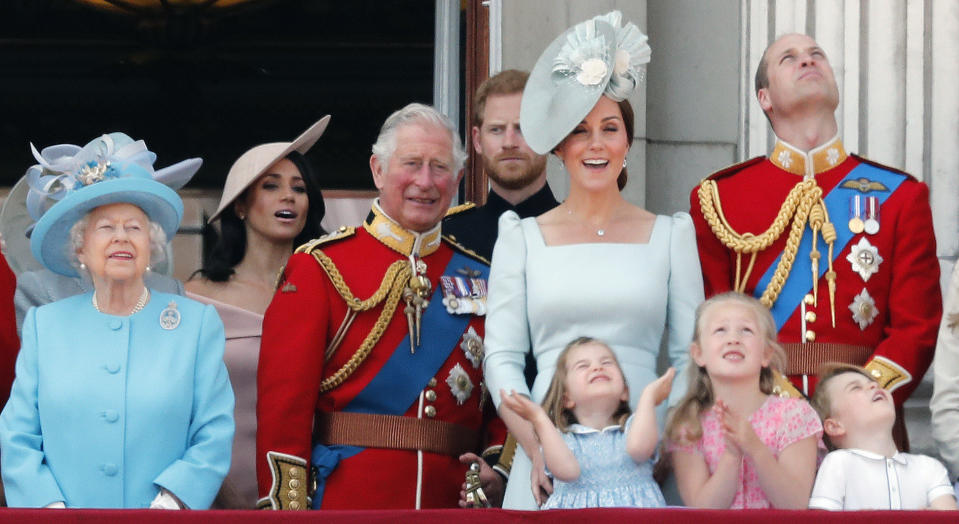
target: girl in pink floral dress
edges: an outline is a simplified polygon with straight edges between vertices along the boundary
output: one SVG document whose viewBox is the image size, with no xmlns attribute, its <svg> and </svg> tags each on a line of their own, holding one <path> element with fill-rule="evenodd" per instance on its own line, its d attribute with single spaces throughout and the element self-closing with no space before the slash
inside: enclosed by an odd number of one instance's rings
<svg viewBox="0 0 959 524">
<path fill-rule="evenodd" d="M 805 400 L 779 397 L 773 394 L 775 372 L 784 360 L 784 352 L 776 341 L 775 324 L 768 310 L 752 297 L 731 292 L 713 297 L 697 308 L 696 337 L 690 348 L 692 360 L 698 365 L 689 367 L 689 391 L 677 407 L 666 428 L 667 450 L 671 455 L 680 494 L 686 506 L 714 508 L 764 508 L 803 509 L 807 506 L 817 466 L 817 449 L 822 447 L 822 428 L 818 416 Z"/>
</svg>

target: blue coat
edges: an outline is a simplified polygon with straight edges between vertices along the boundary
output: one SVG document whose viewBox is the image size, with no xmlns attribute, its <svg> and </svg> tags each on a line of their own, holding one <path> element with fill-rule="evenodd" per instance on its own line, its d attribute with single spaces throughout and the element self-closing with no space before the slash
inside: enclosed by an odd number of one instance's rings
<svg viewBox="0 0 959 524">
<path fill-rule="evenodd" d="M 229 468 L 234 425 L 234 398 L 223 359 L 224 327 L 214 308 L 179 296 L 154 291 L 145 309 L 127 318 L 98 313 L 91 304 L 91 293 L 75 296 L 27 311 L 11 397 L 0 417 L 0 460 L 8 505 L 38 508 L 62 499 L 68 507 L 146 508 L 162 486 L 191 508 L 209 508 Z M 160 326 L 161 311 L 174 304 L 180 315 L 180 324 L 170 331 Z"/>
</svg>

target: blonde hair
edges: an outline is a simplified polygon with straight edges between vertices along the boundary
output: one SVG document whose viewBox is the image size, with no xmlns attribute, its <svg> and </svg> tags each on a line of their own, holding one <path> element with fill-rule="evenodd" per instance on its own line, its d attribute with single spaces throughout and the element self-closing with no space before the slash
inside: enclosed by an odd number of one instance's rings
<svg viewBox="0 0 959 524">
<path fill-rule="evenodd" d="M 737 292 L 727 292 L 715 296 L 704 302 L 697 308 L 696 313 L 694 344 L 701 344 L 706 321 L 707 313 L 715 307 L 730 304 L 743 306 L 753 311 L 762 333 L 766 346 L 772 350 L 770 365 L 762 368 L 759 379 L 759 388 L 765 394 L 771 394 L 774 386 L 775 372 L 783 369 L 786 360 L 784 351 L 777 341 L 777 330 L 775 322 L 767 308 L 754 298 Z M 691 359 L 688 368 L 688 390 L 671 415 L 666 426 L 665 435 L 668 440 L 675 442 L 695 443 L 702 437 L 701 414 L 712 405 L 714 401 L 711 380 L 705 367 L 696 365 Z"/>
<path fill-rule="evenodd" d="M 600 340 L 591 337 L 581 336 L 568 343 L 558 357 L 555 364 L 555 370 L 549 387 L 542 403 L 544 409 L 550 419 L 561 432 L 567 432 L 570 425 L 578 422 L 572 410 L 565 407 L 566 397 L 565 399 L 567 371 L 566 367 L 568 356 L 574 348 L 592 344 L 601 346 L 609 350 L 618 369 L 623 377 L 624 385 L 628 392 L 628 387 L 619 362 L 615 354 L 609 346 Z M 631 413 L 628 401 L 621 401 L 613 415 L 618 424 L 623 426 Z"/>
</svg>

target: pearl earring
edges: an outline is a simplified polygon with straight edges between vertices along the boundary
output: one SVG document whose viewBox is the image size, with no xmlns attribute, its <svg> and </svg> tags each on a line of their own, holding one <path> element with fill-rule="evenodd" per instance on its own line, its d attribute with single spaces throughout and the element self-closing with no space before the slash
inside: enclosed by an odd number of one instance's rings
<svg viewBox="0 0 959 524">
<path fill-rule="evenodd" d="M 624 158 L 622 167 L 625 169 L 627 166 L 627 160 L 628 159 Z"/>
<path fill-rule="evenodd" d="M 82 262 L 80 262 L 79 267 L 82 270 L 86 270 L 86 265 Z"/>
<path fill-rule="evenodd" d="M 150 272 L 152 271 L 152 267 L 149 265 L 147 265 L 145 269 L 146 272 Z"/>
</svg>

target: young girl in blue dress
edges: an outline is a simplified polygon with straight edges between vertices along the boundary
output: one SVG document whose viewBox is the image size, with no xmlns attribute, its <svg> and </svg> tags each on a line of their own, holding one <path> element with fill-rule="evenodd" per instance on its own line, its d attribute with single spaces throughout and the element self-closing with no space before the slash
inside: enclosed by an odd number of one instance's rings
<svg viewBox="0 0 959 524">
<path fill-rule="evenodd" d="M 503 403 L 532 424 L 542 447 L 546 466 L 554 481 L 552 492 L 542 509 L 602 507 L 663 507 L 665 503 L 661 490 L 652 477 L 654 453 L 659 439 L 655 407 L 668 397 L 675 372 L 673 368 L 644 388 L 635 413 L 630 413 L 628 387 L 613 351 L 601 341 L 581 336 L 566 346 L 556 361 L 556 370 L 542 406 L 536 404 L 524 396 L 500 391 Z"/>
</svg>

